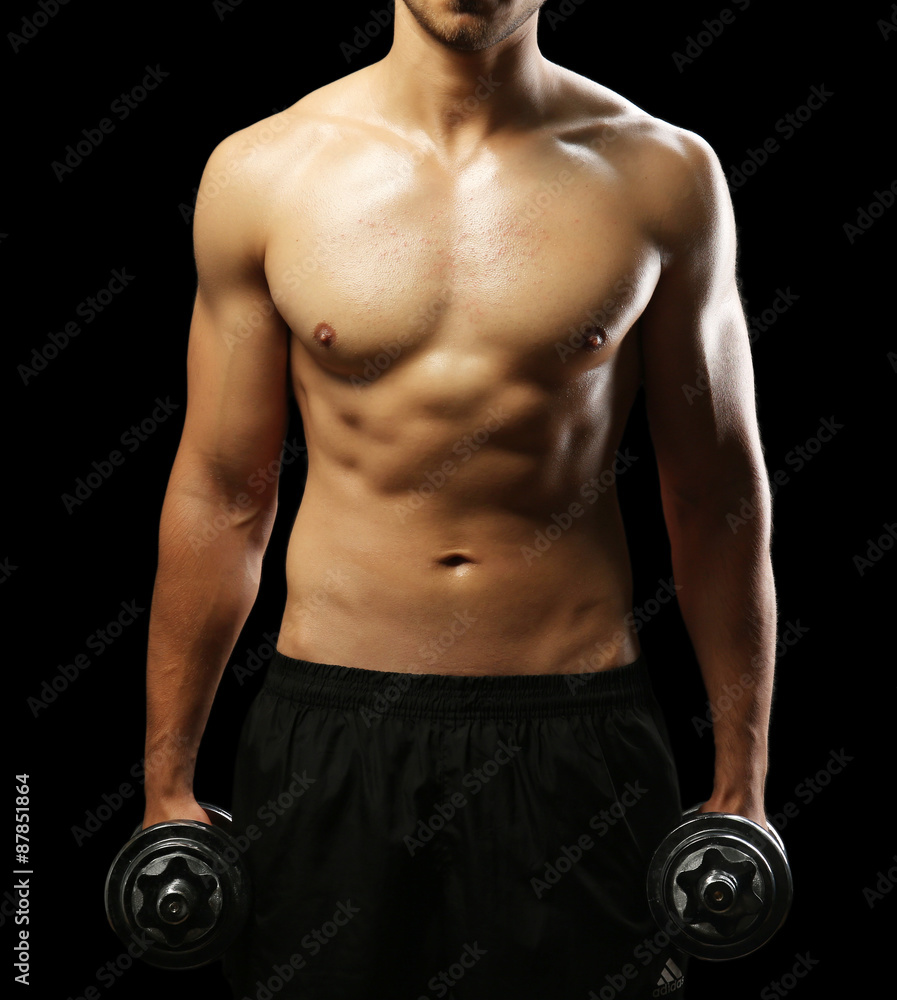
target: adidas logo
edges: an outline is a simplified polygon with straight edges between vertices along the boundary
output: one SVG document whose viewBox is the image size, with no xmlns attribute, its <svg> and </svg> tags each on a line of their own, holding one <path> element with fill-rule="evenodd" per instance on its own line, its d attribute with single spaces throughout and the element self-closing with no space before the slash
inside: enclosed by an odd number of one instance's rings
<svg viewBox="0 0 897 1000">
<path fill-rule="evenodd" d="M 679 989 L 684 985 L 684 975 L 671 957 L 666 963 L 657 982 L 657 986 L 652 993 L 652 997 L 662 997 L 674 992 Z"/>
</svg>

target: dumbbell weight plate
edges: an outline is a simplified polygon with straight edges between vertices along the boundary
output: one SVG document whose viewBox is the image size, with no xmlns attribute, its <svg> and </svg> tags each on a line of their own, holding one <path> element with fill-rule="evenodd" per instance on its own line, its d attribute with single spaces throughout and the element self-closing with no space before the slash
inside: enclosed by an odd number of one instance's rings
<svg viewBox="0 0 897 1000">
<path fill-rule="evenodd" d="M 719 813 L 691 814 L 665 838 L 655 853 L 648 872 L 648 897 L 653 917 L 683 951 L 702 959 L 721 960 L 741 957 L 761 947 L 782 924 L 790 907 L 793 882 L 781 839 L 744 817 Z"/>
<path fill-rule="evenodd" d="M 225 829 L 231 818 L 224 811 L 202 804 L 216 825 L 187 821 L 163 822 L 143 830 L 139 828 L 113 861 L 106 879 L 105 900 L 109 924 L 124 943 L 137 945 L 145 962 L 164 968 L 190 969 L 220 958 L 239 932 L 248 912 L 249 886 L 246 869 Z"/>
</svg>

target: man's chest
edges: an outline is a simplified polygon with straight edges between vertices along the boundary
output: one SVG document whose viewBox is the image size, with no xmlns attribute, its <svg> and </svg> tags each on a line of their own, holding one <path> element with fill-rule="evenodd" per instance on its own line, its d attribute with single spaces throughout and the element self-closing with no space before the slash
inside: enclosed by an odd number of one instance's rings
<svg viewBox="0 0 897 1000">
<path fill-rule="evenodd" d="M 450 360 L 451 350 L 497 355 L 505 365 L 534 371 L 566 365 L 592 367 L 612 358 L 650 298 L 659 272 L 658 255 L 646 237 L 627 182 L 611 169 L 570 155 L 483 157 L 457 176 L 381 149 L 377 155 L 333 157 L 304 172 L 301 183 L 284 187 L 270 227 L 265 265 L 272 297 L 297 340 L 326 367 L 349 375 L 385 351 Z"/>
</svg>

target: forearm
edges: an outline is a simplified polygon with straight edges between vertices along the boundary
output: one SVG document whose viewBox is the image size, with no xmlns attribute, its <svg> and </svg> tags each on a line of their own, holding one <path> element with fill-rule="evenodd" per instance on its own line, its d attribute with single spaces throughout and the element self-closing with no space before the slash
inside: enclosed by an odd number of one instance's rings
<svg viewBox="0 0 897 1000">
<path fill-rule="evenodd" d="M 270 532 L 274 510 L 245 511 L 207 541 L 209 525 L 219 523 L 222 512 L 219 499 L 168 489 L 161 519 L 159 559 L 150 616 L 147 668 L 146 793 L 148 803 L 192 795 L 193 772 L 199 745 L 222 673 L 257 595 L 263 554 Z"/>
<path fill-rule="evenodd" d="M 714 802 L 722 811 L 762 813 L 767 766 L 768 731 L 772 698 L 776 639 L 776 599 L 770 552 L 771 503 L 761 484 L 752 490 L 728 491 L 727 496 L 683 508 L 668 519 L 674 574 L 682 616 L 694 647 L 711 707 L 715 747 Z M 738 511 L 746 497 L 756 514 L 749 520 L 730 527 L 726 515 Z"/>
</svg>

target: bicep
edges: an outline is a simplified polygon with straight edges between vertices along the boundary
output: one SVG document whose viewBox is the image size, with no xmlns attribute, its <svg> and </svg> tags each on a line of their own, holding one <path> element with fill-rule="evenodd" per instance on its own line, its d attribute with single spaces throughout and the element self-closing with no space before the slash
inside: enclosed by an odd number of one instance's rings
<svg viewBox="0 0 897 1000">
<path fill-rule="evenodd" d="M 664 494 L 693 503 L 731 485 L 753 481 L 763 463 L 756 415 L 753 368 L 748 333 L 737 284 L 735 222 L 724 177 L 716 157 L 703 142 L 690 148 L 687 184 L 680 184 L 665 216 L 666 259 L 655 292 L 643 316 L 641 327 L 646 408 Z"/>
<path fill-rule="evenodd" d="M 210 202 L 196 216 L 194 228 L 198 286 L 190 329 L 187 359 L 188 395 L 184 429 L 175 470 L 208 481 L 209 489 L 232 496 L 247 492 L 260 501 L 272 501 L 276 491 L 276 476 L 261 498 L 247 488 L 255 473 L 278 461 L 286 428 L 288 412 L 288 329 L 271 299 L 264 274 L 262 241 L 258 229 L 251 185 L 234 183 L 231 191 Z M 214 169 L 214 153 L 207 170 Z"/>
</svg>

